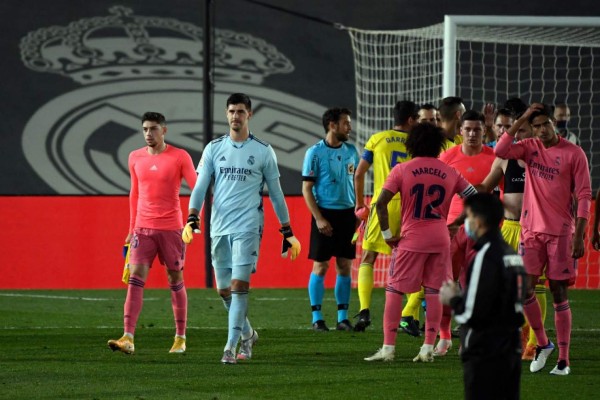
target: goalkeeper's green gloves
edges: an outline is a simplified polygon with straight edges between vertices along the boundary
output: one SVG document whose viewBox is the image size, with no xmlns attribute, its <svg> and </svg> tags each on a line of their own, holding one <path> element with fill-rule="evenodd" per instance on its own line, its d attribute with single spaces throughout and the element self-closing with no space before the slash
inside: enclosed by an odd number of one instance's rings
<svg viewBox="0 0 600 400">
<path fill-rule="evenodd" d="M 290 257 L 292 261 L 297 258 L 301 250 L 301 246 L 299 241 L 293 234 L 291 227 L 287 226 L 288 227 L 283 227 L 279 230 L 283 237 L 281 255 L 284 259 L 288 256 L 288 252 L 290 253 Z"/>
<path fill-rule="evenodd" d="M 191 213 L 188 217 L 187 222 L 183 230 L 182 235 L 182 240 L 187 244 L 191 244 L 193 240 L 193 235 L 194 233 L 198 234 L 201 233 L 198 223 L 199 223 L 199 217 Z"/>
</svg>

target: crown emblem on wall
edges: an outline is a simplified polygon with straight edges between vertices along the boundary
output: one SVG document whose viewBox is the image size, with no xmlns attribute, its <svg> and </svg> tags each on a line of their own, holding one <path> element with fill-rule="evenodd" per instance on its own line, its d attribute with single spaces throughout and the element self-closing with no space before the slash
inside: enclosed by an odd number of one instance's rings
<svg viewBox="0 0 600 400">
<path fill-rule="evenodd" d="M 71 23 L 65 27 L 54 26 L 33 31 L 21 40 L 20 46 L 22 59 L 26 66 L 34 71 L 55 73 L 70 77 L 81 84 L 87 84 L 126 79 L 155 78 L 179 78 L 200 79 L 202 75 L 203 51 L 203 29 L 192 24 L 168 18 L 136 16 L 130 8 L 114 6 L 109 9 L 111 15 L 83 19 Z M 244 33 L 215 29 L 214 42 L 214 74 L 219 80 L 258 83 L 271 74 L 292 72 L 294 68 L 291 62 L 272 45 L 263 40 Z"/>
</svg>

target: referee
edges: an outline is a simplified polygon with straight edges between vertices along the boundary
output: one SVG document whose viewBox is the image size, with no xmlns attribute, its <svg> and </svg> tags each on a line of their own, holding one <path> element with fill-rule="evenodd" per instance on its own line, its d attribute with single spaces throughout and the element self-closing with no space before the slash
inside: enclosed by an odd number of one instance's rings
<svg viewBox="0 0 600 400">
<path fill-rule="evenodd" d="M 520 328 L 524 321 L 522 307 L 525 274 L 522 260 L 502 238 L 499 228 L 503 215 L 503 207 L 500 201 L 494 194 L 480 193 L 464 200 L 466 218 L 464 223 L 466 234 L 477 243 L 474 247 L 477 253 L 468 270 L 466 290 L 463 295 L 455 282 L 446 282 L 440 290 L 440 298 L 443 304 L 450 305 L 454 312 L 456 321 L 461 324 L 461 357 L 464 367 L 465 399 L 518 399 L 520 390 L 521 355 Z"/>
<path fill-rule="evenodd" d="M 354 180 L 354 173 L 359 161 L 358 154 L 355 146 L 347 142 L 351 131 L 351 111 L 345 108 L 332 108 L 325 111 L 322 120 L 326 137 L 308 149 L 304 159 L 302 173 L 303 180 L 302 191 L 306 203 L 312 215 L 309 258 L 313 260 L 313 269 L 310 275 L 308 289 L 312 312 L 312 324 L 315 331 L 329 331 L 321 311 L 324 292 L 324 278 L 329 266 L 329 262 L 332 257 L 336 257 L 336 273 L 335 294 L 337 305 L 337 330 L 350 331 L 354 329 L 347 317 L 351 287 L 351 269 L 352 261 L 355 257 L 355 246 L 352 241 L 357 221 L 354 212 L 355 203 Z"/>
</svg>

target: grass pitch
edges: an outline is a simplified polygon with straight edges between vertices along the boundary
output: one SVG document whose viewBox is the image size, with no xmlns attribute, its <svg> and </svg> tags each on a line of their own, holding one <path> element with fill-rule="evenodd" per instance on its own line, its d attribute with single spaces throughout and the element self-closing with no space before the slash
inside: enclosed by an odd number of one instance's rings
<svg viewBox="0 0 600 400">
<path fill-rule="evenodd" d="M 0 399 L 295 399 L 365 398 L 370 399 L 459 399 L 463 397 L 461 364 L 457 353 L 458 339 L 449 355 L 430 364 L 416 364 L 411 362 L 423 340 L 399 333 L 395 361 L 390 363 L 366 363 L 363 358 L 372 354 L 382 343 L 381 320 L 384 292 L 375 289 L 372 309 L 373 325 L 364 333 L 337 332 L 315 333 L 310 328 L 310 309 L 306 290 L 253 290 L 250 299 L 250 320 L 261 335 L 252 359 L 233 366 L 219 364 L 227 334 L 226 314 L 216 293 L 211 290 L 188 290 L 189 306 L 187 352 L 181 355 L 167 353 L 173 341 L 174 329 L 169 290 L 145 290 L 145 301 L 136 334 L 136 354 L 131 356 L 110 351 L 106 344 L 108 339 L 121 337 L 122 331 L 122 313 L 125 290 L 103 291 L 0 291 Z M 564 378 L 548 375 L 558 356 L 555 351 L 542 373 L 530 374 L 527 362 L 523 364 L 522 399 L 596 399 L 600 390 L 600 352 L 597 348 L 600 336 L 600 291 L 572 291 L 573 327 L 571 350 L 572 374 Z M 335 326 L 336 308 L 332 291 L 327 291 L 323 307 L 330 328 Z M 549 312 L 547 323 L 549 335 L 554 342 L 553 312 Z M 351 310 L 356 311 L 359 305 L 355 291 L 351 301 Z"/>
</svg>

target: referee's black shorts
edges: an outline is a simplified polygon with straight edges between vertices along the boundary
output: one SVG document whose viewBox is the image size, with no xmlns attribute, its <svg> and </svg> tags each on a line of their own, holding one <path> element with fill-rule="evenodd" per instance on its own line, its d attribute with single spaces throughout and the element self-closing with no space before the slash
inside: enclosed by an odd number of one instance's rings
<svg viewBox="0 0 600 400">
<path fill-rule="evenodd" d="M 350 259 L 354 259 L 356 255 L 356 245 L 352 243 L 352 238 L 356 228 L 356 217 L 354 213 L 354 208 L 344 209 L 339 210 L 333 209 L 326 209 L 320 208 L 323 217 L 328 220 L 333 230 L 333 236 L 326 236 L 320 233 L 316 224 L 316 220 L 312 216 L 311 225 L 310 247 L 308 258 L 318 262 L 327 261 L 334 257 L 338 257 Z"/>
</svg>

